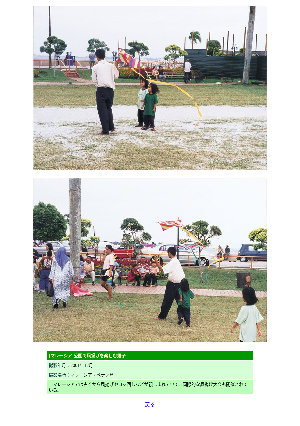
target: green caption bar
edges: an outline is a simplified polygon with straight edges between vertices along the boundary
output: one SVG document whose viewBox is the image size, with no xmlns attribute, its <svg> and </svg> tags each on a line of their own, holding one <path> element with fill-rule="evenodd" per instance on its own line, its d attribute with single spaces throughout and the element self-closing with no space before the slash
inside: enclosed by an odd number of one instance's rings
<svg viewBox="0 0 300 426">
<path fill-rule="evenodd" d="M 121 351 L 117 352 L 93 351 L 47 351 L 47 360 L 182 360 L 253 360 L 253 351 Z"/>
</svg>

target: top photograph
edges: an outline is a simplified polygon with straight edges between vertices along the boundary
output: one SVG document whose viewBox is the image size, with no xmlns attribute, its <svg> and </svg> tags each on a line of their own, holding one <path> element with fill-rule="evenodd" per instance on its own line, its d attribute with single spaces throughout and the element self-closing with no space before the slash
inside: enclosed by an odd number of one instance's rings
<svg viewBox="0 0 300 426">
<path fill-rule="evenodd" d="M 267 170 L 267 7 L 259 6 L 148 7 L 33 6 L 33 99 L 34 103 L 33 170 Z"/>
</svg>

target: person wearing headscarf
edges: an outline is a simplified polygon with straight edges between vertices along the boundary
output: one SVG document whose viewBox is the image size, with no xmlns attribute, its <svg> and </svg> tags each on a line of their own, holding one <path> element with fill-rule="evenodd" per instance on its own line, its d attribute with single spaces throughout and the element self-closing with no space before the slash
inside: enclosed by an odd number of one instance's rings
<svg viewBox="0 0 300 426">
<path fill-rule="evenodd" d="M 54 293 L 52 300 L 53 308 L 57 308 L 61 299 L 63 303 L 63 307 L 65 308 L 70 296 L 70 284 L 72 279 L 74 275 L 73 267 L 70 258 L 67 256 L 65 247 L 60 247 L 57 251 L 54 258 L 50 273 L 49 278 L 53 283 Z"/>
</svg>

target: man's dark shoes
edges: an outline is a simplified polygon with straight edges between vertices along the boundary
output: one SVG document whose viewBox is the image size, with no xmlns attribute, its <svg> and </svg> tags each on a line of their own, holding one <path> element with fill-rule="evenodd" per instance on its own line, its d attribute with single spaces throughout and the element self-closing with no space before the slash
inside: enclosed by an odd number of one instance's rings
<svg viewBox="0 0 300 426">
<path fill-rule="evenodd" d="M 180 325 L 182 324 L 183 320 L 183 318 L 179 319 L 179 320 L 177 324 Z"/>
</svg>

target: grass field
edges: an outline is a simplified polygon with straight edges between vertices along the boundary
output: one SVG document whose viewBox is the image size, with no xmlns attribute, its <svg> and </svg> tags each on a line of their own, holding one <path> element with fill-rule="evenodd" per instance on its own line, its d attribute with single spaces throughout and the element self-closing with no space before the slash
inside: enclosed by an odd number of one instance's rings
<svg viewBox="0 0 300 426">
<path fill-rule="evenodd" d="M 183 87 L 196 101 L 200 105 L 206 106 L 211 105 L 248 106 L 267 106 L 267 87 L 251 85 L 247 86 L 243 85 L 214 85 L 210 86 L 200 85 L 188 85 Z M 63 85 L 61 86 L 51 85 L 34 86 L 34 106 L 43 107 L 47 106 L 66 107 L 80 107 L 95 106 L 95 89 L 94 85 Z M 160 86 L 160 91 L 158 97 L 159 105 L 164 106 L 178 106 L 193 105 L 192 100 L 174 87 L 170 86 Z M 138 86 L 116 86 L 114 101 L 114 105 L 136 105 L 137 101 Z"/>
<path fill-rule="evenodd" d="M 230 330 L 243 303 L 242 299 L 235 297 L 207 297 L 197 296 L 191 302 L 191 328 L 187 328 L 184 323 L 180 326 L 177 325 L 176 305 L 174 302 L 166 321 L 161 321 L 153 319 L 158 315 L 163 297 L 162 295 L 121 294 L 118 298 L 114 296 L 112 300 L 107 301 L 105 293 L 96 293 L 92 296 L 88 296 L 77 298 L 71 296 L 66 308 L 52 309 L 51 299 L 44 294 L 34 292 L 33 299 L 33 340 L 43 342 L 47 341 L 56 342 L 183 342 L 239 342 L 239 326 L 232 335 Z M 258 308 L 264 319 L 261 323 L 262 336 L 256 340 L 261 341 L 267 341 L 267 298 L 261 298 L 257 304 Z"/>
<path fill-rule="evenodd" d="M 140 342 L 234 342 L 238 341 L 239 331 L 238 327 L 233 335 L 229 332 L 243 303 L 242 298 L 237 297 L 197 296 L 191 301 L 191 328 L 187 329 L 185 325 L 177 326 L 176 304 L 174 303 L 166 320 L 160 321 L 153 319 L 158 315 L 164 295 L 144 294 L 132 294 L 120 293 L 107 302 L 107 293 L 94 293 L 94 295 L 77 298 L 71 296 L 66 309 L 61 306 L 56 311 L 52 307 L 51 298 L 42 293 L 33 292 L 33 341 L 108 342 Z M 236 270 L 211 269 L 208 274 L 208 284 L 199 282 L 198 268 L 183 268 L 191 288 L 202 288 L 236 290 Z M 250 270 L 252 285 L 255 290 L 267 291 L 267 275 L 265 270 Z M 261 324 L 261 328 L 263 335 L 258 341 L 267 341 L 267 298 L 261 298 L 257 306 L 264 319 Z M 159 281 L 159 285 L 166 285 L 166 280 Z"/>
</svg>

